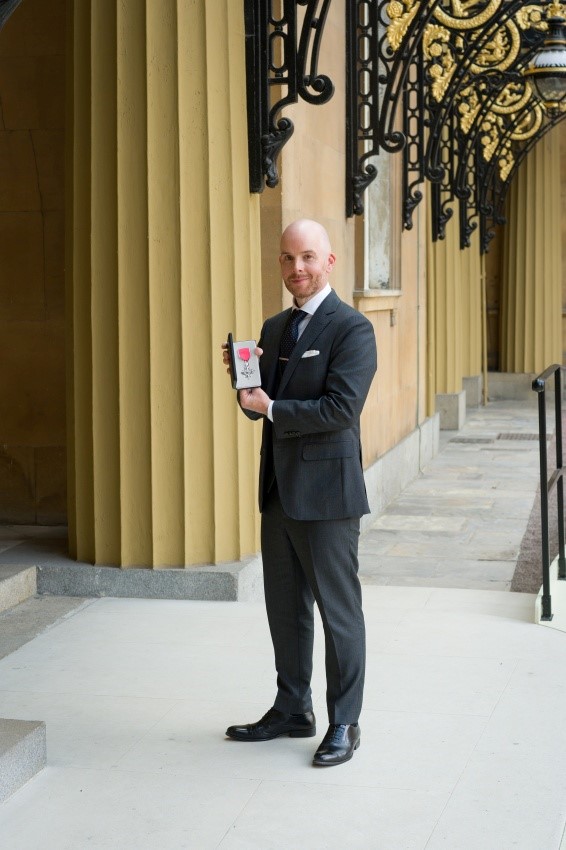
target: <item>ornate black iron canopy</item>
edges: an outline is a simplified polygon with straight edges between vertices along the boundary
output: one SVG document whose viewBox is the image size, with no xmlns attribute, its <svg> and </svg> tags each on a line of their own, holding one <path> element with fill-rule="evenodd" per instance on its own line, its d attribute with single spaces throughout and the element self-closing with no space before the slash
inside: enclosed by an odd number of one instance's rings
<svg viewBox="0 0 566 850">
<path fill-rule="evenodd" d="M 479 225 L 482 251 L 486 251 L 496 223 L 502 223 L 505 194 L 522 158 L 566 113 L 547 114 L 523 76 L 523 70 L 542 44 L 547 30 L 544 2 L 517 0 L 346 0 L 346 215 L 363 214 L 363 193 L 377 174 L 376 157 L 383 152 L 403 157 L 403 227 L 411 229 L 413 211 L 422 198 L 421 184 L 429 182 L 434 239 L 441 239 L 456 206 L 460 207 L 460 246 L 469 246 L 471 234 Z M 291 120 L 279 116 L 283 107 L 302 98 L 311 103 L 325 103 L 333 94 L 333 83 L 318 71 L 320 44 L 331 0 L 245 0 L 246 20 L 250 162 L 250 189 L 257 192 L 278 182 L 276 156 L 294 130 Z"/>
<path fill-rule="evenodd" d="M 281 110 L 287 105 L 297 102 L 299 97 L 312 104 L 326 103 L 334 94 L 334 87 L 330 79 L 317 71 L 320 42 L 331 0 L 245 0 L 248 131 L 250 179 L 250 192 L 261 192 L 265 186 L 274 187 L 279 181 L 276 159 L 281 149 L 293 133 L 294 127 L 291 119 L 280 116 Z M 302 25 L 299 27 L 299 7 L 305 7 Z"/>
</svg>

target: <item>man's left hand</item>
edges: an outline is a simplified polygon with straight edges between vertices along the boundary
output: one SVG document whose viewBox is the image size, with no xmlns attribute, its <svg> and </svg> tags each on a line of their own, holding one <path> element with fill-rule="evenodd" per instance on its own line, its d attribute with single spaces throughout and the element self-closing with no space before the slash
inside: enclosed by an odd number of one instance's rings
<svg viewBox="0 0 566 850">
<path fill-rule="evenodd" d="M 239 401 L 242 408 L 264 415 L 267 415 L 269 404 L 271 400 L 267 394 L 261 388 L 257 387 L 257 388 L 245 389 L 239 390 Z"/>
</svg>

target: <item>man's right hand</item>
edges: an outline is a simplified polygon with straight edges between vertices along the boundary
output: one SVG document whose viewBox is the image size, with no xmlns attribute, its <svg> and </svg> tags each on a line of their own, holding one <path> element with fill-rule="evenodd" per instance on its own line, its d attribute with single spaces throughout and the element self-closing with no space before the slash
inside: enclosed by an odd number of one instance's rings
<svg viewBox="0 0 566 850">
<path fill-rule="evenodd" d="M 226 367 L 226 370 L 229 375 L 231 371 L 230 366 L 230 360 L 228 352 L 228 345 L 225 341 L 221 346 L 222 350 L 223 362 Z"/>
</svg>

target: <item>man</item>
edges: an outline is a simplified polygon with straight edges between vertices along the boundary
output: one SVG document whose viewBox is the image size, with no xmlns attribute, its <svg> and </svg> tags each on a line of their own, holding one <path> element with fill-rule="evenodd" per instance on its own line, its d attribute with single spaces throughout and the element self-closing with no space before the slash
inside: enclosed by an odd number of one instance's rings
<svg viewBox="0 0 566 850">
<path fill-rule="evenodd" d="M 313 644 L 313 602 L 318 604 L 325 632 L 328 717 L 330 726 L 312 761 L 316 766 L 332 766 L 351 759 L 360 742 L 359 714 L 361 709 L 365 666 L 365 632 L 357 558 L 360 516 L 369 512 L 362 470 L 359 419 L 377 364 L 375 338 L 371 322 L 340 300 L 327 281 L 335 262 L 326 230 L 317 221 L 299 220 L 287 227 L 282 236 L 280 262 L 283 281 L 293 297 L 293 307 L 265 321 L 258 346 L 263 387 L 239 391 L 239 404 L 251 419 L 263 418 L 259 498 L 266 609 L 274 648 L 278 690 L 273 707 L 256 723 L 228 727 L 227 736 L 240 741 L 264 741 L 283 735 L 308 738 L 317 734 L 310 687 Z"/>
</svg>

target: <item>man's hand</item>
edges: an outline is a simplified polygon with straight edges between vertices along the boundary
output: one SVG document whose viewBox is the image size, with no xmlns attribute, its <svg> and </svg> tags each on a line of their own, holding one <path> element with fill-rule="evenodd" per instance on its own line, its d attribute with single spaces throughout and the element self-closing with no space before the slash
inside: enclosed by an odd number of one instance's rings
<svg viewBox="0 0 566 850">
<path fill-rule="evenodd" d="M 222 350 L 223 364 L 227 367 L 226 370 L 229 375 L 231 373 L 229 353 L 228 352 L 228 343 L 222 343 Z"/>
<path fill-rule="evenodd" d="M 242 408 L 264 415 L 267 415 L 269 404 L 271 400 L 269 397 L 260 387 L 255 388 L 239 390 L 239 401 Z"/>
</svg>

